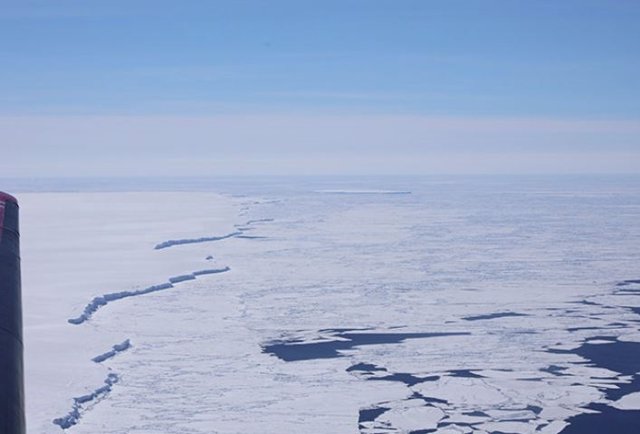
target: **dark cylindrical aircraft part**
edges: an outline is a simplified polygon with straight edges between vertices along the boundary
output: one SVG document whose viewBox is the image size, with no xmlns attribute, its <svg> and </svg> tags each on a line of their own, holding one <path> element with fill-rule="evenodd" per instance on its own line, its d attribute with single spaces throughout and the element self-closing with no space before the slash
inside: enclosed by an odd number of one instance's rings
<svg viewBox="0 0 640 434">
<path fill-rule="evenodd" d="M 19 211 L 17 200 L 8 194 L 0 192 L 0 433 L 15 434 L 25 434 L 25 428 L 23 370 L 22 312 L 21 297 L 21 286 L 18 219 Z"/>
</svg>

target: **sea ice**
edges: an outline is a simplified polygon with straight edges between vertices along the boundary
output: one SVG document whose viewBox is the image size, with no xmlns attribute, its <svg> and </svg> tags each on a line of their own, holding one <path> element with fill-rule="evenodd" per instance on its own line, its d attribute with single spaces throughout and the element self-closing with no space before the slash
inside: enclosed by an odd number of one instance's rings
<svg viewBox="0 0 640 434">
<path fill-rule="evenodd" d="M 311 182 L 286 186 L 224 187 L 233 194 L 191 193 L 18 193 L 21 200 L 28 430 L 34 434 L 58 433 L 62 422 L 72 433 L 318 433 L 500 432 L 557 434 L 579 425 L 575 417 L 602 415 L 593 408 L 630 412 L 637 410 L 640 296 L 636 279 L 640 240 L 640 189 L 632 183 L 605 188 L 590 181 L 460 181 L 436 184 L 415 180 L 406 184 L 382 182 L 356 192 Z M 123 352 L 125 336 L 136 346 Z M 317 194 L 321 190 L 339 190 L 340 194 Z"/>
</svg>

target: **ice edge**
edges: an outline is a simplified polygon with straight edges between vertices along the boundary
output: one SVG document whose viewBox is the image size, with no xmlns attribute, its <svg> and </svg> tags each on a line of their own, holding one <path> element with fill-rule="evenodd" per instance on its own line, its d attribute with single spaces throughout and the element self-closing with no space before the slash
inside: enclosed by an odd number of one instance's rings
<svg viewBox="0 0 640 434">
<path fill-rule="evenodd" d="M 71 411 L 64 416 L 53 420 L 52 423 L 59 426 L 63 429 L 67 429 L 77 424 L 82 414 L 82 411 L 87 404 L 105 397 L 112 389 L 113 385 L 117 383 L 121 378 L 115 373 L 109 373 L 104 381 L 104 385 L 96 389 L 92 392 L 88 394 L 73 398 L 73 406 Z"/>
<path fill-rule="evenodd" d="M 87 304 L 82 314 L 77 317 L 68 319 L 68 323 L 78 325 L 88 321 L 97 310 L 111 302 L 125 298 L 147 294 L 167 289 L 173 288 L 175 284 L 189 280 L 193 280 L 202 275 L 222 273 L 230 270 L 229 266 L 222 268 L 200 270 L 189 274 L 170 277 L 167 282 L 151 286 L 138 290 L 124 291 L 105 294 L 101 296 L 94 297 L 91 302 Z"/>
<path fill-rule="evenodd" d="M 112 350 L 108 351 L 93 358 L 91 360 L 96 363 L 100 363 L 111 358 L 115 357 L 118 353 L 123 352 L 131 348 L 131 344 L 129 339 L 127 339 L 119 344 L 113 345 Z"/>
</svg>

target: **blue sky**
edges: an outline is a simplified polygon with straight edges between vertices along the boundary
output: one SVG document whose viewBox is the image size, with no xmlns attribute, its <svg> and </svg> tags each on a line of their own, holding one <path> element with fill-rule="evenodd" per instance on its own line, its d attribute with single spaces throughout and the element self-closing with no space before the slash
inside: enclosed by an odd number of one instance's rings
<svg viewBox="0 0 640 434">
<path fill-rule="evenodd" d="M 640 163 L 640 4 L 634 0 L 404 0 L 136 1 L 0 0 L 0 131 L 4 131 L 2 147 L 13 160 L 0 162 L 0 175 L 47 174 L 154 175 L 170 164 L 180 174 L 346 173 L 523 172 L 630 172 Z M 126 152 L 150 163 L 144 170 L 132 162 L 119 161 L 111 152 Z"/>
</svg>

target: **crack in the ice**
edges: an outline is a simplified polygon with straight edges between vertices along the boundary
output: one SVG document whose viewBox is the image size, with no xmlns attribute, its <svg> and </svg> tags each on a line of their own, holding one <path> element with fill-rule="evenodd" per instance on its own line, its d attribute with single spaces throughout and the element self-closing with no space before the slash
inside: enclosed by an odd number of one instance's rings
<svg viewBox="0 0 640 434">
<path fill-rule="evenodd" d="M 275 219 L 269 218 L 265 218 L 261 219 L 254 219 L 246 221 L 244 224 L 239 225 L 235 225 L 236 231 L 220 236 L 214 236 L 195 238 L 189 238 L 169 240 L 159 243 L 153 249 L 158 250 L 163 249 L 178 245 L 202 243 L 207 242 L 218 241 L 231 238 L 260 239 L 267 237 L 250 236 L 244 235 L 244 232 L 253 229 L 248 227 L 257 223 L 271 222 Z"/>
<path fill-rule="evenodd" d="M 113 385 L 117 383 L 121 378 L 115 373 L 109 373 L 104 381 L 104 385 L 96 389 L 92 392 L 88 394 L 73 398 L 73 406 L 70 412 L 64 416 L 55 419 L 51 422 L 63 429 L 67 429 L 77 424 L 82 415 L 83 410 L 85 410 L 88 405 L 97 401 L 105 397 L 112 389 Z"/>
<path fill-rule="evenodd" d="M 255 219 L 249 220 L 242 226 L 248 226 L 256 223 L 271 222 L 275 220 L 271 218 L 270 218 L 265 218 L 261 219 Z"/>
<path fill-rule="evenodd" d="M 163 249 L 178 245 L 191 244 L 209 242 L 222 240 L 235 237 L 243 233 L 240 231 L 237 231 L 221 236 L 215 236 L 195 238 L 190 238 L 170 240 L 165 241 L 158 244 L 153 248 L 156 250 Z"/>
<path fill-rule="evenodd" d="M 205 269 L 186 274 L 170 277 L 167 282 L 140 289 L 110 293 L 95 297 L 86 306 L 82 314 L 75 318 L 68 319 L 69 323 L 78 325 L 88 321 L 97 310 L 111 302 L 125 298 L 146 294 L 172 288 L 179 283 L 195 279 L 199 276 L 222 273 L 230 270 L 229 266 L 221 268 Z M 73 406 L 69 413 L 52 421 L 56 425 L 65 430 L 77 424 L 82 415 L 92 405 L 103 399 L 120 379 L 119 375 L 115 373 L 109 373 L 102 386 L 88 394 L 73 398 Z M 204 237 L 192 239 L 182 239 L 165 241 L 156 245 L 154 249 L 159 250 L 177 245 L 199 243 L 214 241 L 237 237 L 250 239 L 265 238 L 265 237 L 243 235 L 245 231 L 252 228 L 238 228 L 235 232 L 220 236 Z M 93 357 L 92 362 L 101 363 L 114 357 L 119 353 L 128 350 L 131 346 L 131 340 L 127 339 L 121 343 L 113 345 L 111 350 Z M 247 221 L 244 226 L 249 226 L 256 223 L 273 221 L 273 219 L 258 219 Z M 213 256 L 208 256 L 206 260 L 212 260 Z"/>
<path fill-rule="evenodd" d="M 131 347 L 130 339 L 128 339 L 119 344 L 113 345 L 112 350 L 106 352 L 92 358 L 92 361 L 96 363 L 100 363 L 111 358 L 115 357 L 118 353 L 123 352 L 127 350 Z"/>
<path fill-rule="evenodd" d="M 223 267 L 225 268 L 200 270 L 189 274 L 175 276 L 168 279 L 168 282 L 150 286 L 142 289 L 117 292 L 105 294 L 101 296 L 94 297 L 91 302 L 87 304 L 82 314 L 77 317 L 69 319 L 68 322 L 75 325 L 78 325 L 88 321 L 97 310 L 111 302 L 125 298 L 137 296 L 172 288 L 178 283 L 188 280 L 196 279 L 197 276 L 221 273 L 229 271 L 230 267 Z"/>
</svg>

